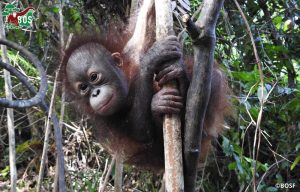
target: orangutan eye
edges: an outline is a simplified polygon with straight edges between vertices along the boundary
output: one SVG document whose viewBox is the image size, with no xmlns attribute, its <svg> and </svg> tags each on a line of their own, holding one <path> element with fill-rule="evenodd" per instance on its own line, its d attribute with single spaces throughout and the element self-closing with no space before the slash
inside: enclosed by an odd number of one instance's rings
<svg viewBox="0 0 300 192">
<path fill-rule="evenodd" d="M 88 85 L 83 83 L 81 84 L 79 84 L 78 88 L 81 94 L 84 95 L 88 92 L 89 88 L 88 90 Z"/>
<path fill-rule="evenodd" d="M 95 83 L 99 81 L 100 77 L 100 75 L 96 73 L 91 73 L 90 76 L 90 81 L 93 83 Z"/>
</svg>

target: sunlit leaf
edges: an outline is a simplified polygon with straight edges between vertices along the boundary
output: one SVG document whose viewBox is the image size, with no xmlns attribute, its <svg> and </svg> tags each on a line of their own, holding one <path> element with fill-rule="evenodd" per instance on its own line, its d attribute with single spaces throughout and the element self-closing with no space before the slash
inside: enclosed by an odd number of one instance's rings
<svg viewBox="0 0 300 192">
<path fill-rule="evenodd" d="M 290 168 L 292 170 L 299 164 L 300 160 L 300 155 L 298 155 L 292 164 Z"/>
</svg>

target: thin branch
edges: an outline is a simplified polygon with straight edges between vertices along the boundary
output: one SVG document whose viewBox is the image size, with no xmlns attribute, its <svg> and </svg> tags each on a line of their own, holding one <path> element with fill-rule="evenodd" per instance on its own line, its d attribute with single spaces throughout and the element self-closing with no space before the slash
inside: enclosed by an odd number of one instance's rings
<svg viewBox="0 0 300 192">
<path fill-rule="evenodd" d="M 108 159 L 106 159 L 104 169 L 101 176 L 99 180 L 99 183 L 98 192 L 102 191 L 101 190 L 101 188 L 103 184 L 104 175 L 105 176 L 108 170 Z"/>
<path fill-rule="evenodd" d="M 104 192 L 104 191 L 109 179 L 109 175 L 110 176 L 116 160 L 116 159 L 115 155 L 112 160 L 108 170 L 107 172 L 103 183 L 101 187 L 100 185 L 99 192 Z"/>
<path fill-rule="evenodd" d="M 54 85 L 53 92 L 51 98 L 51 99 L 48 116 L 46 126 L 44 141 L 43 149 L 40 166 L 39 174 L 37 184 L 37 190 L 38 192 L 41 191 L 41 186 L 44 174 L 44 172 L 45 165 L 47 158 L 48 148 L 50 133 L 50 118 L 52 114 L 53 106 L 55 95 L 56 86 L 57 84 L 55 80 Z"/>
<path fill-rule="evenodd" d="M 64 34 L 63 19 L 64 19 L 63 15 L 62 11 L 63 13 L 64 0 L 60 0 L 59 16 L 60 28 L 60 39 L 61 53 L 63 53 L 64 45 Z M 59 125 L 61 133 L 62 135 L 64 113 L 65 107 L 65 95 L 64 84 L 62 87 L 61 103 Z M 58 179 L 59 175 L 58 164 L 58 158 L 57 156 L 56 163 L 56 167 L 54 183 L 54 191 L 56 192 L 58 189 Z M 58 73 L 56 73 L 55 81 L 57 81 L 58 77 Z M 72 36 L 72 32 L 69 37 L 70 39 Z"/>
<path fill-rule="evenodd" d="M 261 131 L 260 126 L 263 112 L 263 108 L 265 100 L 261 98 L 260 103 L 260 109 L 257 120 L 254 138 L 253 146 L 253 150 L 252 154 L 256 161 L 254 165 L 253 180 L 253 190 L 256 191 L 256 173 L 257 165 L 256 167 L 259 151 L 260 147 L 261 135 Z M 237 0 L 233 0 L 237 7 L 243 19 L 246 26 L 246 30 L 250 37 L 253 48 L 254 53 L 255 57 L 258 67 L 260 78 L 261 93 L 261 97 L 264 98 L 264 88 L 263 90 L 264 84 L 264 77 L 262 68 L 262 64 L 258 54 L 252 32 L 246 17 L 241 8 Z M 257 147 L 257 151 L 256 149 Z"/>
</svg>

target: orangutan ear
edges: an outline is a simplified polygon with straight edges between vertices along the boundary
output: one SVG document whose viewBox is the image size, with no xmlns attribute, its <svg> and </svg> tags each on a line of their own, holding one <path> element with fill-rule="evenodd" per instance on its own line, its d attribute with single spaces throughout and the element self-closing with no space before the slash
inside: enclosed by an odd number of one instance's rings
<svg viewBox="0 0 300 192">
<path fill-rule="evenodd" d="M 120 67 L 120 69 L 123 65 L 123 60 L 121 54 L 119 52 L 115 52 L 111 54 L 112 57 L 116 64 L 116 66 Z"/>
</svg>

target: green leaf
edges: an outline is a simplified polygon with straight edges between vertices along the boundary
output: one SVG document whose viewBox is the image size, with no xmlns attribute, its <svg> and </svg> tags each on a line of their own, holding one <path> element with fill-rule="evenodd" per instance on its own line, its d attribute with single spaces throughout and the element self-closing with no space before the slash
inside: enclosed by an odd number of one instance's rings
<svg viewBox="0 0 300 192">
<path fill-rule="evenodd" d="M 59 8 L 57 7 L 53 7 L 53 8 L 49 10 L 54 13 L 59 13 Z"/>
<path fill-rule="evenodd" d="M 236 78 L 243 81 L 250 82 L 255 82 L 257 81 L 259 76 L 257 75 L 259 74 L 255 74 L 252 70 L 252 72 L 241 71 L 243 72 L 232 72 L 232 75 Z"/>
<path fill-rule="evenodd" d="M 249 109 L 250 113 L 254 119 L 257 119 L 259 112 L 259 107 L 255 106 L 254 106 Z"/>
<path fill-rule="evenodd" d="M 229 140 L 225 137 L 223 137 L 222 148 L 223 148 L 223 152 L 224 152 L 226 156 L 232 156 L 233 152 L 233 146 L 231 145 Z"/>
<path fill-rule="evenodd" d="M 10 168 L 11 167 L 7 166 L 2 170 L 0 172 L 0 176 L 5 178 L 9 173 L 10 172 Z"/>
<path fill-rule="evenodd" d="M 278 30 L 279 28 L 280 30 L 281 25 L 283 21 L 283 20 L 281 16 L 277 16 L 273 18 L 273 22 Z"/>
<path fill-rule="evenodd" d="M 280 24 L 281 24 L 283 19 L 282 18 L 281 16 L 277 16 L 273 18 L 273 22 L 275 25 Z"/>
<path fill-rule="evenodd" d="M 298 155 L 292 164 L 290 168 L 290 170 L 293 170 L 294 169 L 297 164 L 298 166 L 298 164 L 300 161 L 300 155 Z"/>
<path fill-rule="evenodd" d="M 44 47 L 44 39 L 43 32 L 42 31 L 38 31 L 36 34 L 37 36 L 38 44 L 42 47 Z"/>
<path fill-rule="evenodd" d="M 229 170 L 235 170 L 237 166 L 236 163 L 237 162 L 232 162 L 230 163 L 229 163 L 227 167 L 228 167 Z"/>
<path fill-rule="evenodd" d="M 17 145 L 16 150 L 16 154 L 24 153 L 25 152 L 31 149 L 35 148 L 35 146 L 37 146 L 41 145 L 41 142 L 38 140 L 29 140 L 19 145 Z"/>
<path fill-rule="evenodd" d="M 244 172 L 245 172 L 243 167 L 241 163 L 240 157 L 235 154 L 233 154 L 234 158 L 236 162 L 237 167 L 239 172 L 239 174 L 244 174 Z"/>
</svg>

